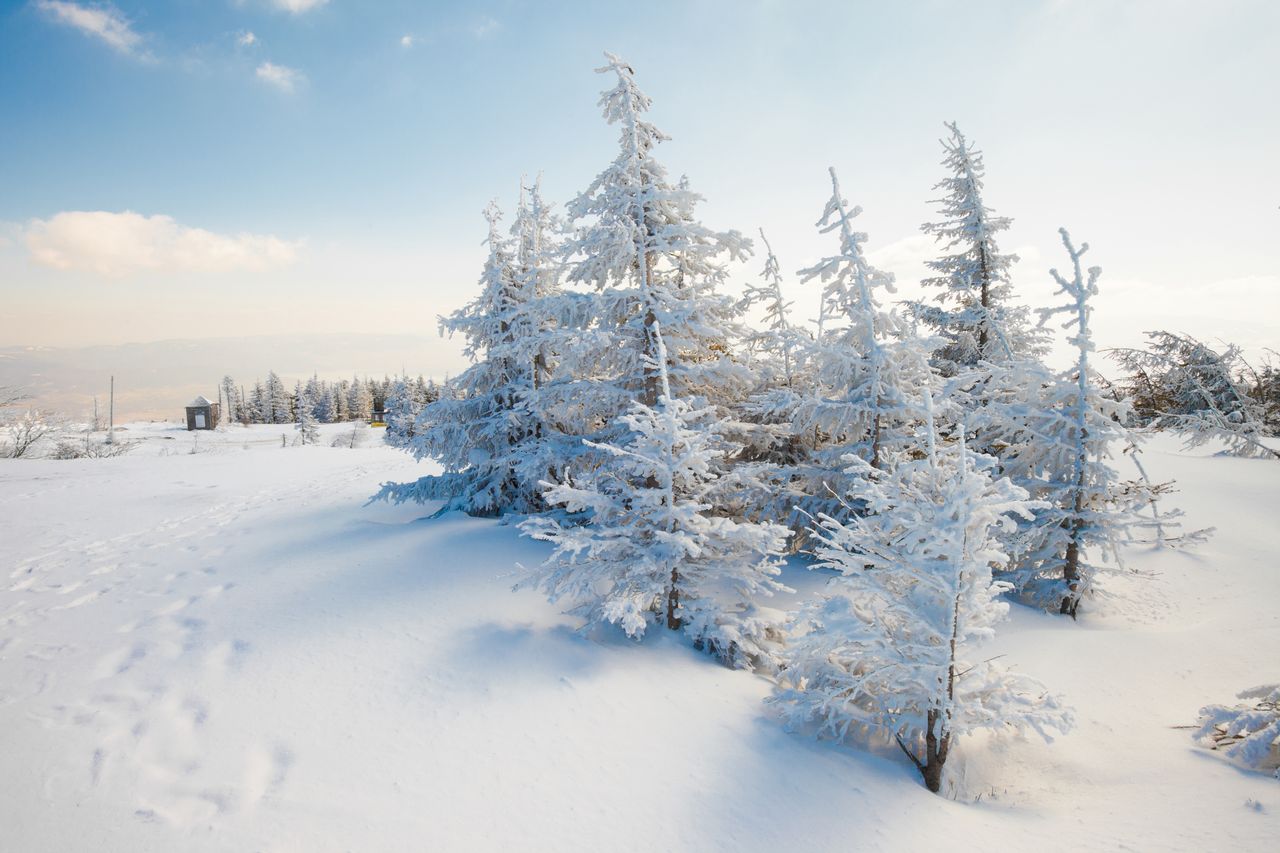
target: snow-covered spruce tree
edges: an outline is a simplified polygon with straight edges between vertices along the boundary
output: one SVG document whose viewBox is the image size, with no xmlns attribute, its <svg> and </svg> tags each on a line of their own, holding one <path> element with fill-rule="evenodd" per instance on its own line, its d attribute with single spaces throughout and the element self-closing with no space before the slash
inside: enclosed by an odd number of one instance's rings
<svg viewBox="0 0 1280 853">
<path fill-rule="evenodd" d="M 792 319 L 791 302 L 787 301 L 782 291 L 781 267 L 762 229 L 759 235 L 767 253 L 759 284 L 747 284 L 739 307 L 744 311 L 760 305 L 764 314 L 764 328 L 750 331 L 745 338 L 750 365 L 755 374 L 756 386 L 743 408 L 747 418 L 758 424 L 755 437 L 747 451 L 752 458 L 764 458 L 779 461 L 794 461 L 797 455 L 796 448 L 800 440 L 791 428 L 791 416 L 803 395 L 810 390 L 805 368 L 813 337 L 807 330 L 795 324 Z"/>
<path fill-rule="evenodd" d="M 1000 471 L 1049 506 L 1036 511 L 1034 520 L 1020 529 L 1008 578 L 1024 599 L 1075 617 L 1081 600 L 1091 589 L 1099 558 L 1116 556 L 1116 545 L 1132 519 L 1132 495 L 1126 495 L 1109 460 L 1113 449 L 1120 450 L 1133 440 L 1123 425 L 1127 415 L 1127 405 L 1101 393 L 1090 359 L 1095 348 L 1090 322 L 1100 267 L 1082 271 L 1081 260 L 1089 245 L 1074 246 L 1066 229 L 1059 231 L 1072 265 L 1069 279 L 1051 269 L 1059 290 L 1069 300 L 1061 306 L 1040 310 L 1042 324 L 1061 312 L 1069 316 L 1062 328 L 1075 330 L 1069 341 L 1076 350 L 1076 364 L 1056 376 L 1041 381 L 1036 395 L 1028 397 L 1021 409 L 975 413 L 975 419 L 983 421 L 988 440 L 1003 447 Z"/>
<path fill-rule="evenodd" d="M 1237 698 L 1254 701 L 1249 704 L 1232 706 L 1213 705 L 1202 708 L 1199 713 L 1201 726 L 1195 735 L 1198 741 L 1220 751 L 1229 759 L 1250 769 L 1271 770 L 1280 778 L 1280 683 L 1256 687 L 1240 692 Z"/>
<path fill-rule="evenodd" d="M 824 233 L 837 233 L 840 250 L 800 273 L 803 281 L 818 279 L 823 285 L 822 327 L 814 342 L 812 356 L 818 391 L 800 404 L 795 413 L 795 427 L 801 432 L 828 436 L 843 453 L 853 452 L 877 469 L 885 453 L 915 438 L 914 426 L 923 420 L 919 394 L 937 384 L 928 363 L 930 342 L 920 338 L 894 311 L 883 308 L 876 291 L 894 292 L 893 276 L 870 266 L 863 249 L 867 234 L 853 230 L 852 220 L 862 212 L 860 207 L 850 208 L 842 196 L 835 169 L 831 167 L 832 195 L 817 226 Z"/>
<path fill-rule="evenodd" d="M 933 202 L 939 206 L 940 221 L 921 225 L 921 230 L 942 245 L 945 255 L 926 263 L 935 275 L 922 283 L 939 289 L 936 306 L 918 302 L 908 304 L 912 315 L 946 341 L 933 357 L 943 375 L 952 376 L 985 362 L 1002 363 L 1040 355 L 1045 349 L 1043 336 L 1030 322 L 1027 308 L 1013 304 L 1009 273 L 1018 256 L 1000 252 L 997 237 L 1011 226 L 1011 219 L 995 215 L 982 198 L 985 169 L 981 152 L 972 146 L 954 123 L 946 123 L 951 137 L 940 141 L 945 153 L 942 164 L 950 174 L 933 188 L 944 194 Z"/>
<path fill-rule="evenodd" d="M 717 496 L 718 504 L 736 514 L 756 520 L 786 521 L 797 534 L 804 530 L 794 506 L 805 494 L 793 486 L 804 479 L 812 447 L 793 427 L 793 415 L 802 400 L 812 393 L 808 356 L 812 343 L 812 334 L 792 321 L 791 305 L 782 292 L 781 266 L 762 229 L 759 236 L 767 254 L 759 283 L 746 286 L 739 308 L 745 312 L 758 305 L 764 313 L 764 328 L 751 331 L 746 337 L 747 361 L 755 376 L 755 388 L 734 412 L 733 436 L 743 445 L 722 482 L 722 493 Z M 795 535 L 790 542 L 793 548 L 803 544 Z"/>
<path fill-rule="evenodd" d="M 287 424 L 293 422 L 292 405 L 289 393 L 284 383 L 274 371 L 269 371 L 263 391 L 263 422 L 275 424 Z"/>
<path fill-rule="evenodd" d="M 298 433 L 298 440 L 300 444 L 305 445 L 317 444 L 319 440 L 318 422 L 315 413 L 315 401 L 311 394 L 310 387 L 304 388 L 299 381 L 296 388 L 295 397 L 295 429 Z"/>
<path fill-rule="evenodd" d="M 397 502 L 445 500 L 444 510 L 459 509 L 474 515 L 495 516 L 507 511 L 528 512 L 540 507 L 539 495 L 517 477 L 519 447 L 532 432 L 527 413 L 519 404 L 522 390 L 531 383 L 531 362 L 516 358 L 516 334 L 521 325 L 524 296 L 516 277 L 511 243 L 500 231 L 501 214 L 495 202 L 486 207 L 489 252 L 480 281 L 481 292 L 471 303 L 440 322 L 442 332 L 459 333 L 465 338 L 465 354 L 474 362 L 466 371 L 446 383 L 446 393 L 421 409 L 407 448 L 417 458 L 437 459 L 445 473 L 427 476 L 406 484 L 387 483 L 374 498 Z"/>
<path fill-rule="evenodd" d="M 220 385 L 225 402 L 226 408 L 223 419 L 228 424 L 243 420 L 243 403 L 240 399 L 239 389 L 231 375 L 224 375 Z"/>
<path fill-rule="evenodd" d="M 581 337 L 593 320 L 594 299 L 587 294 L 566 291 L 560 286 L 564 268 L 564 224 L 550 203 L 542 197 L 540 177 L 529 186 L 521 183 L 520 199 L 511 233 L 513 244 L 513 278 L 520 305 L 505 354 L 521 371 L 514 401 L 524 431 L 519 437 L 520 450 L 515 454 L 518 481 L 530 492 L 540 495 L 539 481 L 559 479 L 564 469 L 583 451 L 581 426 L 577 422 L 578 398 L 584 391 L 570 354 L 581 351 Z"/>
<path fill-rule="evenodd" d="M 1280 458 L 1280 453 L 1262 440 L 1268 433 L 1263 405 L 1251 395 L 1242 375 L 1248 371 L 1238 347 L 1228 344 L 1219 352 L 1190 336 L 1161 330 L 1146 333 L 1149 340 L 1146 350 L 1116 349 L 1110 353 L 1130 374 L 1124 388 L 1132 399 L 1139 422 L 1155 430 L 1171 430 L 1183 434 L 1190 449 L 1216 439 L 1224 443 L 1230 455 Z"/>
<path fill-rule="evenodd" d="M 358 376 L 354 376 L 347 390 L 347 406 L 349 420 L 366 420 L 370 417 L 372 410 L 372 395 L 368 383 L 362 380 Z"/>
<path fill-rule="evenodd" d="M 1026 492 L 1004 478 L 992 481 L 990 459 L 968 451 L 961 440 L 949 446 L 938 447 L 931 419 L 926 430 L 927 452 L 914 459 L 900 455 L 893 470 L 876 470 L 858 455 L 846 458 L 864 488 L 855 497 L 864 507 L 843 521 L 825 515 L 815 521 L 815 567 L 839 571 L 831 592 L 802 612 L 797 621 L 804 632 L 792 641 L 773 701 L 790 727 L 816 726 L 817 734 L 838 739 L 893 739 L 919 770 L 929 791 L 941 791 L 943 769 L 956 738 L 981 728 L 1031 730 L 1049 739 L 1048 729 L 1065 731 L 1072 721 L 1069 712 L 1035 680 L 1008 671 L 990 659 L 972 663 L 973 643 L 990 637 L 1009 609 L 1002 596 L 1009 586 L 992 578 L 992 567 L 1007 562 L 995 530 L 1031 508 Z"/>
<path fill-rule="evenodd" d="M 777 524 L 741 521 L 713 514 L 710 500 L 724 456 L 733 450 L 716 432 L 716 412 L 674 396 L 669 382 L 660 319 L 652 327 L 659 395 L 654 407 L 637 400 L 623 417 L 629 437 L 624 444 L 594 444 L 604 463 L 582 474 L 570 473 L 562 484 L 544 483 L 546 502 L 586 516 L 587 524 L 566 523 L 551 515 L 530 518 L 521 524 L 522 533 L 556 546 L 548 560 L 519 585 L 545 590 L 552 602 L 567 601 L 589 627 L 603 623 L 618 624 L 628 636 L 639 638 L 653 622 L 686 633 L 732 666 L 772 668 L 779 648 L 777 620 L 756 602 L 785 587 L 776 581 L 788 531 Z"/>
<path fill-rule="evenodd" d="M 393 382 L 384 405 L 386 424 L 384 436 L 385 443 L 393 447 L 408 448 L 414 435 L 416 420 L 424 404 L 415 384 L 405 378 L 398 378 Z"/>
<path fill-rule="evenodd" d="M 867 260 L 863 248 L 868 236 L 853 229 L 852 221 L 861 211 L 844 200 L 834 168 L 829 170 L 833 192 L 817 225 L 821 232 L 838 236 L 838 251 L 799 273 L 804 281 L 817 279 L 823 285 L 819 321 L 814 338 L 798 350 L 806 385 L 793 394 L 777 393 L 754 397 L 751 403 L 758 418 L 790 424 L 794 461 L 760 473 L 775 505 L 780 498 L 787 502 L 782 514 L 772 516 L 800 529 L 805 516 L 824 513 L 837 516 L 846 510 L 840 497 L 855 488 L 841 459 L 852 452 L 877 469 L 886 456 L 915 443 L 915 433 L 923 418 L 921 391 L 936 388 L 939 379 L 928 363 L 932 342 L 922 339 L 893 311 L 882 306 L 879 292 L 893 293 L 893 275 L 875 269 Z"/>
<path fill-rule="evenodd" d="M 670 381 L 677 396 L 696 395 L 717 404 L 747 391 L 751 374 L 731 357 L 728 344 L 736 337 L 734 301 L 716 291 L 726 275 L 724 261 L 744 258 L 750 244 L 737 231 L 712 232 L 697 220 L 695 208 L 701 198 L 682 181 L 673 186 L 653 150 L 668 137 L 642 117 L 652 102 L 636 85 L 632 66 L 607 52 L 608 64 L 596 71 L 616 76 L 616 86 L 602 93 L 600 103 L 606 120 L 620 128 L 618 155 L 566 209 L 576 229 L 564 248 L 569 259 L 566 280 L 597 289 L 595 334 L 582 336 L 581 345 L 564 354 L 568 371 L 581 380 L 576 419 L 584 434 L 609 435 L 608 425 L 636 399 L 655 406 L 659 386 L 653 325 L 660 321 L 665 332 Z"/>
</svg>

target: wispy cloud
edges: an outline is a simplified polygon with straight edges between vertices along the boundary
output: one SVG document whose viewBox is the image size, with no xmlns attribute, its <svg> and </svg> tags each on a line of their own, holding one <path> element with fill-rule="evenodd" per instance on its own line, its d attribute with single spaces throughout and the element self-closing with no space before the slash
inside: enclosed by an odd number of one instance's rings
<svg viewBox="0 0 1280 853">
<path fill-rule="evenodd" d="M 145 58 L 145 54 L 141 52 L 142 36 L 133 29 L 129 21 L 119 9 L 109 3 L 88 6 L 65 0 L 36 0 L 35 7 L 58 23 L 75 28 L 88 35 L 102 41 L 120 53 L 139 58 Z"/>
<path fill-rule="evenodd" d="M 302 14 L 327 4 L 328 0 L 273 0 L 273 5 L 279 9 L 295 15 Z"/>
<path fill-rule="evenodd" d="M 59 213 L 47 220 L 33 219 L 25 229 L 25 242 L 33 262 L 60 270 L 90 272 L 109 277 L 118 277 L 139 272 L 202 272 L 261 271 L 287 266 L 295 260 L 300 244 L 273 236 L 244 233 L 223 234 L 183 225 L 166 215 L 144 215 L 129 211 L 69 211 Z"/>
<path fill-rule="evenodd" d="M 264 60 L 256 69 L 256 74 L 259 79 L 285 93 L 293 93 L 299 85 L 305 81 L 305 77 L 300 71 Z"/>
<path fill-rule="evenodd" d="M 478 39 L 484 39 L 496 32 L 501 26 L 500 22 L 492 17 L 486 16 L 476 23 L 471 30 L 473 36 Z"/>
<path fill-rule="evenodd" d="M 406 34 L 401 37 L 399 42 L 402 47 L 408 48 L 413 46 L 417 40 L 412 34 Z"/>
<path fill-rule="evenodd" d="M 246 47 L 250 46 L 256 43 L 258 39 L 252 31 L 247 31 L 237 34 L 236 41 L 239 46 Z"/>
</svg>

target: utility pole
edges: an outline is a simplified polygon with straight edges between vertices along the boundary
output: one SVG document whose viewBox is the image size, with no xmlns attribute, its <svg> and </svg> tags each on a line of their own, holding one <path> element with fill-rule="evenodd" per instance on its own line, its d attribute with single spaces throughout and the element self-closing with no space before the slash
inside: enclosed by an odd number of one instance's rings
<svg viewBox="0 0 1280 853">
<path fill-rule="evenodd" d="M 106 441 L 107 444 L 113 444 L 114 418 L 114 376 L 112 375 L 110 379 L 109 425 Z"/>
</svg>

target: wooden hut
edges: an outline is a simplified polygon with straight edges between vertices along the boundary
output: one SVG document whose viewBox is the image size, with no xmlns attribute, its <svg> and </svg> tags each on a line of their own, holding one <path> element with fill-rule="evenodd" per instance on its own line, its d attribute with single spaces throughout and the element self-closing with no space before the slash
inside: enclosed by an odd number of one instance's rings
<svg viewBox="0 0 1280 853">
<path fill-rule="evenodd" d="M 203 396 L 199 396 L 186 406 L 187 429 L 190 431 L 199 429 L 212 430 L 217 427 L 220 417 L 220 405 L 209 400 Z"/>
</svg>

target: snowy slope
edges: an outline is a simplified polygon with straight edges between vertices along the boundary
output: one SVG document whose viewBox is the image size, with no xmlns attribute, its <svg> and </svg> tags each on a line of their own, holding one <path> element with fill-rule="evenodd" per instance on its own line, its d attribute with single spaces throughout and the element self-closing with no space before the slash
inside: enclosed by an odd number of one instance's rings
<svg viewBox="0 0 1280 853">
<path fill-rule="evenodd" d="M 1112 584 L 1125 600 L 1092 609 L 1078 625 L 1018 608 L 992 651 L 1064 694 L 1075 707 L 1079 728 L 1051 745 L 1012 739 L 968 742 L 954 762 L 953 800 L 930 795 L 900 755 L 876 755 L 784 733 L 763 707 L 767 681 L 723 668 L 660 632 L 638 645 L 614 635 L 580 638 L 571 621 L 532 592 L 511 593 L 517 562 L 539 562 L 547 548 L 496 522 L 455 515 L 428 521 L 429 507 L 361 506 L 380 481 L 422 473 L 405 455 L 385 448 L 280 447 L 281 426 L 205 434 L 193 455 L 190 434 L 163 425 L 133 426 L 145 444 L 129 456 L 106 460 L 4 462 L 0 480 L 0 850 L 739 850 L 808 849 L 1271 850 L 1280 836 L 1280 783 L 1238 770 L 1193 745 L 1187 730 L 1200 706 L 1280 675 L 1280 578 L 1274 558 L 1280 479 L 1277 463 L 1184 455 L 1162 440 L 1146 456 L 1153 476 L 1180 481 L 1179 500 L 1196 526 L 1217 525 L 1218 535 L 1195 554 L 1132 553 L 1129 562 L 1156 577 Z M 809 591 L 822 581 L 797 569 L 787 581 Z"/>
</svg>

